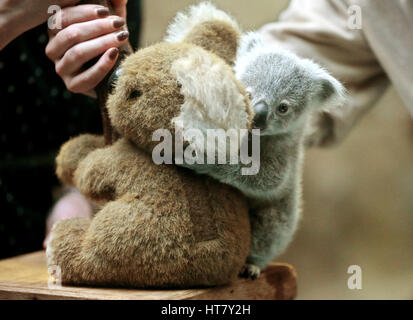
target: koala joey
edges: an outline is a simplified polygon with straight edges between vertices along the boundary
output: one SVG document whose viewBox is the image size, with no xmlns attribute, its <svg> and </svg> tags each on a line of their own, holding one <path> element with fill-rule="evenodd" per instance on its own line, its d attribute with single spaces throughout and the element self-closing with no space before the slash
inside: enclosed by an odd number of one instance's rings
<svg viewBox="0 0 413 320">
<path fill-rule="evenodd" d="M 345 101 L 345 90 L 341 83 L 311 60 L 300 58 L 293 53 L 280 48 L 267 45 L 258 33 L 253 32 L 242 35 L 234 67 L 237 79 L 244 85 L 250 96 L 251 104 L 254 110 L 254 127 L 259 129 L 260 157 L 260 168 L 256 175 L 241 175 L 242 164 L 187 165 L 200 173 L 207 174 L 242 191 L 248 200 L 252 233 L 250 251 L 243 274 L 253 278 L 259 276 L 260 272 L 271 260 L 284 251 L 294 235 L 300 215 L 302 165 L 305 129 L 309 122 L 311 113 L 327 108 L 338 107 Z"/>
</svg>

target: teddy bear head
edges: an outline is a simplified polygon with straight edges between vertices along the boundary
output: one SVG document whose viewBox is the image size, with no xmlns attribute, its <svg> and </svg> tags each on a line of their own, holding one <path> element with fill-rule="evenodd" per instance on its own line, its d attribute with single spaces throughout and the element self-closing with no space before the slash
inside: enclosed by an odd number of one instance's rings
<svg viewBox="0 0 413 320">
<path fill-rule="evenodd" d="M 157 129 L 167 129 L 173 136 L 176 129 L 185 130 L 194 128 L 199 129 L 249 129 L 253 118 L 246 90 L 235 77 L 231 66 L 235 58 L 240 32 L 235 22 L 211 5 L 205 4 L 192 9 L 185 15 L 177 16 L 174 22 L 169 28 L 165 41 L 137 51 L 125 59 L 122 64 L 112 92 L 109 96 L 107 105 L 112 125 L 120 135 L 127 138 L 139 147 L 150 152 L 157 143 L 151 137 Z"/>
</svg>

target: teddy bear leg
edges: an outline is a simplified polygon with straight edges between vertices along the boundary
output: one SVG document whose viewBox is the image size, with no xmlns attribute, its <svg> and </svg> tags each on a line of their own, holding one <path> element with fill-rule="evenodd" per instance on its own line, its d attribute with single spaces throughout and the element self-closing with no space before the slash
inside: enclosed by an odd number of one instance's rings
<svg viewBox="0 0 413 320">
<path fill-rule="evenodd" d="M 156 233 L 157 220 L 148 206 L 134 196 L 125 196 L 117 200 L 108 202 L 94 217 L 84 237 L 81 248 L 79 270 L 81 277 L 75 284 L 81 283 L 92 285 L 139 286 L 151 285 L 151 277 L 155 274 L 162 274 L 155 265 L 151 265 L 151 261 L 156 260 L 163 248 L 158 243 L 160 235 Z"/>
<path fill-rule="evenodd" d="M 186 258 L 192 254 L 182 235 L 188 226 L 189 221 L 164 215 L 148 202 L 151 196 L 144 200 L 135 195 L 127 195 L 115 201 L 108 202 L 95 216 L 89 225 L 78 220 L 78 228 L 76 232 L 73 224 L 65 221 L 57 225 L 48 252 L 50 264 L 56 264 L 62 268 L 62 284 L 79 285 L 143 287 L 163 287 L 172 285 L 177 286 L 192 282 L 191 273 L 186 272 L 192 263 Z"/>
<path fill-rule="evenodd" d="M 48 268 L 59 268 L 61 272 L 61 277 L 62 283 L 77 283 L 79 278 L 78 271 L 82 269 L 78 266 L 80 262 L 79 255 L 81 248 L 81 243 L 87 230 L 88 230 L 90 224 L 90 220 L 85 218 L 74 218 L 72 219 L 67 219 L 56 222 L 52 229 L 50 236 L 50 240 L 47 246 L 46 252 Z"/>
<path fill-rule="evenodd" d="M 92 151 L 96 149 L 101 148 L 105 146 L 105 144 L 103 136 L 99 136 L 88 134 L 84 134 L 72 139 L 67 142 L 62 146 L 56 159 L 56 173 L 60 180 L 64 183 L 69 185 L 73 185 L 73 176 L 74 172 L 78 166 L 79 162 L 83 159 Z"/>
</svg>

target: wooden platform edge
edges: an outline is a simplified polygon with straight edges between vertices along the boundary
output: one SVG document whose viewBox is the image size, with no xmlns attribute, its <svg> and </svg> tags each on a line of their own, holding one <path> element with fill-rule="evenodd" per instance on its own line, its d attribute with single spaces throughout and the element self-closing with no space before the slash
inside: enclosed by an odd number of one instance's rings
<svg viewBox="0 0 413 320">
<path fill-rule="evenodd" d="M 78 287 L 66 286 L 49 288 L 44 252 L 41 251 L 0 261 L 0 299 L 28 300 L 80 300 L 201 300 L 252 300 L 256 299 L 269 300 L 275 300 L 295 299 L 297 292 L 297 276 L 294 268 L 290 265 L 282 263 L 272 263 L 257 280 L 245 279 L 238 279 L 232 284 L 224 286 L 205 289 L 159 290 Z"/>
</svg>

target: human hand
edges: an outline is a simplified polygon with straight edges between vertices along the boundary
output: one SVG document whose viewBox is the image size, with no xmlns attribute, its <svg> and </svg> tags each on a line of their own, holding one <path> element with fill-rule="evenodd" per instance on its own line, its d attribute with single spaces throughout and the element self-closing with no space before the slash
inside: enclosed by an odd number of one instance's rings
<svg viewBox="0 0 413 320">
<path fill-rule="evenodd" d="M 50 232 L 55 222 L 65 219 L 68 219 L 78 217 L 91 218 L 92 214 L 92 207 L 83 195 L 73 189 L 60 198 L 53 207 L 48 218 L 46 222 L 46 236 L 43 243 L 43 247 L 46 248 L 49 240 Z"/>
<path fill-rule="evenodd" d="M 95 96 L 94 88 L 102 81 L 115 64 L 118 57 L 119 52 L 118 48 L 127 42 L 129 34 L 125 29 L 126 17 L 126 0 L 111 0 L 119 16 L 109 16 L 108 9 L 100 6 L 92 5 L 80 5 L 72 7 L 68 7 L 62 10 L 62 30 L 49 30 L 49 42 L 46 48 L 46 54 L 55 64 L 57 74 L 62 78 L 69 91 L 85 94 L 91 96 Z M 84 64 L 101 55 L 99 61 L 85 71 Z"/>
<path fill-rule="evenodd" d="M 0 0 L 0 51 L 10 42 L 18 36 L 26 31 L 39 25 L 45 22 L 49 18 L 48 8 L 53 5 L 56 5 L 60 7 L 71 6 L 79 2 L 79 0 Z"/>
</svg>

